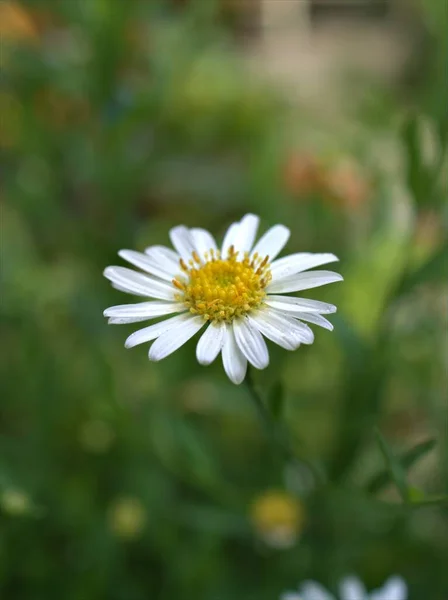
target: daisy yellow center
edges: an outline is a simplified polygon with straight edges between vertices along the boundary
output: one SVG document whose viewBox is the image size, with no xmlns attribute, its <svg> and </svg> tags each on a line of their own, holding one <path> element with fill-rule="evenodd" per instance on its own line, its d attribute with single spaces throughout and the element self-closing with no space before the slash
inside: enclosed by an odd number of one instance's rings
<svg viewBox="0 0 448 600">
<path fill-rule="evenodd" d="M 181 259 L 180 264 L 183 274 L 172 280 L 179 292 L 175 299 L 184 303 L 192 314 L 203 316 L 204 320 L 211 321 L 223 321 L 230 322 L 235 318 L 243 316 L 261 305 L 266 295 L 265 289 L 271 279 L 271 275 L 268 264 L 269 257 L 260 257 L 256 254 L 251 257 L 246 253 L 240 257 L 238 253 L 231 246 L 226 258 L 222 258 L 219 252 L 212 250 L 205 255 L 206 262 L 202 262 L 195 251 L 187 264 Z"/>
</svg>

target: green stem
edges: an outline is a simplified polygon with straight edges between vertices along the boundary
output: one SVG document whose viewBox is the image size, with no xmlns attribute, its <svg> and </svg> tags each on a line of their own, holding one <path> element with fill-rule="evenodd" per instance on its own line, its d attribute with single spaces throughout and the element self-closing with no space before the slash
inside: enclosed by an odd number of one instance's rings
<svg viewBox="0 0 448 600">
<path fill-rule="evenodd" d="M 245 380 L 246 387 L 258 413 L 260 420 L 273 447 L 279 450 L 283 456 L 284 460 L 298 467 L 305 463 L 312 473 L 317 483 L 324 483 L 325 479 L 320 469 L 312 462 L 296 455 L 289 437 L 283 428 L 280 428 L 278 424 L 273 420 L 271 415 L 261 397 L 255 387 L 250 366 L 248 366 L 247 374 Z"/>
</svg>

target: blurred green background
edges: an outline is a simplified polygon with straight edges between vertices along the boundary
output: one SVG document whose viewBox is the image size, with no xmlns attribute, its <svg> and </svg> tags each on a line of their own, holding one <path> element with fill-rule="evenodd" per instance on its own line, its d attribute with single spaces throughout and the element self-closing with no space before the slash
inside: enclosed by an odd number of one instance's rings
<svg viewBox="0 0 448 600">
<path fill-rule="evenodd" d="M 264 69 L 263 44 L 276 28 L 265 23 L 270 2 L 117 0 L 26 0 L 0 3 L 3 78 L 0 90 L 2 173 L 2 394 L 0 418 L 0 597 L 4 600 L 234 600 L 272 600 L 307 577 L 317 579 L 333 590 L 343 575 L 357 572 L 370 588 L 396 572 L 408 580 L 411 600 L 448 600 L 448 494 L 447 329 L 447 225 L 446 183 L 448 19 L 445 0 L 398 3 L 399 31 L 405 31 L 412 52 L 389 80 L 366 69 L 346 69 L 320 104 L 306 98 L 307 84 L 298 78 L 299 98 Z M 108 327 L 101 311 L 128 300 L 101 276 L 107 264 L 120 264 L 116 251 L 167 242 L 168 228 L 180 223 L 208 228 L 217 236 L 249 210 L 261 216 L 264 228 L 280 221 L 293 230 L 287 251 L 335 252 L 346 282 L 311 295 L 338 305 L 334 332 L 316 331 L 316 343 L 290 354 L 271 346 L 272 366 L 254 374 L 255 386 L 293 440 L 298 461 L 288 465 L 264 433 L 246 387 L 229 384 L 219 363 L 205 369 L 195 362 L 194 341 L 161 363 L 149 363 L 145 347 L 125 351 L 123 343 L 133 326 Z M 306 65 L 310 58 L 283 48 L 281 64 Z M 360 14 L 351 21 L 352 30 L 361 32 L 364 20 L 379 17 Z M 322 29 L 311 2 L 308 27 Z"/>
</svg>

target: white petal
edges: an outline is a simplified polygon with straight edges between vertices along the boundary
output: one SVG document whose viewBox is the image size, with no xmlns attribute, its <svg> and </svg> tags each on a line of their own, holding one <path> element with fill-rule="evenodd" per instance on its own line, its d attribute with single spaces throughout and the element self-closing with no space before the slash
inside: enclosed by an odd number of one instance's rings
<svg viewBox="0 0 448 600">
<path fill-rule="evenodd" d="M 139 330 L 130 335 L 125 342 L 125 347 L 130 348 L 143 343 L 153 340 L 167 331 L 180 325 L 191 317 L 191 313 L 183 313 L 183 314 L 172 317 Z"/>
<path fill-rule="evenodd" d="M 218 355 L 222 348 L 224 341 L 224 336 L 226 327 L 224 323 L 216 323 L 212 322 L 202 335 L 197 345 L 196 354 L 198 362 L 203 365 L 208 365 L 212 363 Z"/>
<path fill-rule="evenodd" d="M 386 583 L 382 589 L 375 592 L 371 595 L 371 600 L 406 600 L 407 596 L 407 587 L 404 581 L 399 577 L 391 577 Z"/>
<path fill-rule="evenodd" d="M 173 228 L 170 230 L 169 235 L 171 241 L 174 247 L 179 254 L 186 262 L 191 259 L 192 253 L 195 249 L 190 231 L 186 227 L 181 225 Z"/>
<path fill-rule="evenodd" d="M 206 324 L 203 318 L 199 316 L 192 316 L 191 314 L 181 323 L 176 325 L 171 329 L 160 335 L 152 345 L 148 355 L 150 360 L 155 361 L 159 361 L 166 357 L 175 351 L 188 341 L 192 337 Z"/>
<path fill-rule="evenodd" d="M 334 305 L 314 300 L 299 298 L 288 296 L 272 295 L 268 295 L 264 303 L 274 308 L 299 316 L 300 313 L 304 311 L 309 313 L 314 312 L 322 314 L 328 314 L 335 313 L 337 309 Z"/>
<path fill-rule="evenodd" d="M 122 258 L 139 268 L 166 281 L 172 281 L 175 275 L 180 272 L 180 267 L 178 263 L 174 269 L 173 268 L 172 263 L 168 261 L 161 255 L 156 259 L 152 253 L 151 255 L 145 254 L 131 250 L 120 250 L 118 254 Z"/>
<path fill-rule="evenodd" d="M 301 313 L 296 315 L 297 319 L 303 320 L 322 327 L 330 331 L 333 331 L 334 327 L 331 322 L 330 322 L 325 318 L 319 314 L 313 313 Z"/>
<path fill-rule="evenodd" d="M 196 228 L 192 228 L 190 232 L 195 248 L 201 258 L 203 259 L 205 254 L 212 249 L 216 251 L 217 247 L 215 240 L 209 232 L 204 229 Z"/>
<path fill-rule="evenodd" d="M 232 245 L 235 248 L 238 238 L 239 229 L 240 223 L 232 223 L 225 234 L 222 246 L 221 254 L 223 258 L 226 258 L 229 250 Z"/>
<path fill-rule="evenodd" d="M 280 280 L 274 283 L 271 282 L 267 287 L 266 290 L 269 294 L 274 293 L 281 293 L 294 292 L 309 289 L 316 287 L 343 280 L 343 277 L 338 273 L 327 271 L 310 271 L 308 272 L 300 273 Z"/>
<path fill-rule="evenodd" d="M 334 600 L 333 596 L 328 593 L 320 584 L 310 581 L 303 584 L 300 591 L 302 595 L 304 600 Z"/>
<path fill-rule="evenodd" d="M 280 600 L 307 600 L 300 596 L 299 596 L 298 592 L 287 592 L 281 596 Z"/>
<path fill-rule="evenodd" d="M 269 363 L 269 353 L 265 342 L 259 330 L 251 325 L 246 319 L 238 319 L 233 322 L 233 329 L 236 341 L 241 351 L 250 363 L 257 369 L 263 369 L 267 367 Z"/>
<path fill-rule="evenodd" d="M 261 257 L 269 256 L 271 262 L 281 251 L 289 239 L 290 234 L 290 230 L 286 227 L 282 225 L 275 225 L 266 232 L 260 239 L 252 250 L 252 255 L 256 253 Z"/>
<path fill-rule="evenodd" d="M 135 292 L 129 292 L 129 290 L 127 286 L 122 286 L 113 282 L 112 283 L 112 287 L 122 292 L 129 293 L 131 293 L 136 296 L 146 297 L 149 295 L 146 293 L 138 293 L 134 291 Z"/>
<path fill-rule="evenodd" d="M 153 245 L 145 249 L 145 253 L 149 256 L 158 261 L 162 260 L 170 265 L 170 271 L 175 272 L 179 271 L 180 266 L 179 265 L 180 255 L 172 249 L 165 246 L 159 245 Z"/>
<path fill-rule="evenodd" d="M 233 330 L 231 326 L 227 326 L 226 329 L 224 342 L 222 350 L 222 360 L 225 371 L 230 380 L 235 384 L 240 384 L 244 379 L 247 369 L 247 360 L 239 349 L 234 336 Z"/>
<path fill-rule="evenodd" d="M 105 317 L 119 317 L 130 318 L 139 317 L 146 319 L 157 317 L 177 312 L 181 312 L 185 310 L 185 306 L 181 303 L 171 303 L 165 302 L 152 301 L 133 304 L 129 304 L 119 305 L 107 308 L 103 313 Z"/>
<path fill-rule="evenodd" d="M 125 267 L 112 266 L 105 268 L 104 276 L 127 292 L 165 300 L 173 300 L 175 292 L 174 286 L 168 284 L 155 279 L 151 277 L 134 271 Z"/>
<path fill-rule="evenodd" d="M 265 310 L 269 313 L 270 317 L 279 319 L 283 322 L 283 327 L 289 327 L 300 340 L 303 344 L 312 344 L 314 341 L 314 334 L 311 328 L 307 325 L 298 320 L 298 318 L 286 314 L 281 312 L 270 308 Z"/>
<path fill-rule="evenodd" d="M 305 324 L 290 316 L 268 307 L 263 310 L 258 311 L 258 315 L 263 314 L 265 320 L 268 320 L 271 324 L 281 331 L 282 334 L 287 336 L 290 341 L 295 340 L 296 346 L 300 343 L 308 344 L 312 344 L 314 340 L 314 335 L 312 330 Z"/>
<path fill-rule="evenodd" d="M 112 317 L 108 319 L 108 324 L 129 324 L 139 322 L 147 321 L 149 317 Z"/>
<path fill-rule="evenodd" d="M 287 327 L 274 318 L 271 318 L 269 312 L 260 310 L 255 313 L 248 315 L 248 319 L 251 324 L 261 332 L 264 336 L 285 349 L 291 351 L 296 350 L 300 345 L 300 340 L 294 332 L 289 329 L 289 322 Z"/>
<path fill-rule="evenodd" d="M 334 254 L 328 253 L 324 253 L 320 254 L 316 253 L 297 253 L 279 259 L 273 262 L 270 267 L 273 281 L 313 268 L 339 260 Z"/>
<path fill-rule="evenodd" d="M 353 577 L 348 577 L 342 581 L 340 587 L 340 592 L 341 600 L 367 600 L 366 594 L 366 590 L 362 584 L 357 578 Z"/>
<path fill-rule="evenodd" d="M 246 214 L 240 222 L 238 230 L 237 239 L 235 249 L 243 254 L 250 251 L 254 243 L 259 223 L 259 217 L 255 215 L 251 214 Z"/>
</svg>

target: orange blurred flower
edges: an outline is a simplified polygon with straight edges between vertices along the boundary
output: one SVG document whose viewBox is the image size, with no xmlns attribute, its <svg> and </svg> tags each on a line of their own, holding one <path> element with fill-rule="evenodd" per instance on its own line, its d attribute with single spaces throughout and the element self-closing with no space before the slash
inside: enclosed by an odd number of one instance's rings
<svg viewBox="0 0 448 600">
<path fill-rule="evenodd" d="M 368 200 L 371 191 L 371 187 L 368 181 L 354 162 L 345 160 L 338 163 L 329 169 L 325 183 L 325 197 L 334 203 L 349 209 L 355 209 L 361 206 Z"/>
<path fill-rule="evenodd" d="M 2 41 L 11 41 L 15 42 L 19 41 L 36 42 L 39 38 L 38 31 L 35 23 L 30 14 L 16 2 L 2 2 L 0 5 L 0 34 Z"/>
<path fill-rule="evenodd" d="M 371 192 L 371 185 L 358 166 L 355 161 L 345 158 L 335 162 L 326 161 L 312 153 L 303 152 L 291 155 L 285 165 L 283 177 L 285 187 L 294 197 L 301 197 L 315 195 L 319 196 L 325 201 L 337 206 L 349 209 L 357 208 L 366 202 Z"/>
<path fill-rule="evenodd" d="M 322 190 L 325 178 L 325 170 L 322 164 L 315 155 L 308 153 L 297 153 L 291 155 L 287 161 L 284 169 L 283 178 L 286 189 L 292 194 L 296 196 L 304 196 L 320 192 Z"/>
</svg>

